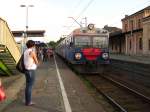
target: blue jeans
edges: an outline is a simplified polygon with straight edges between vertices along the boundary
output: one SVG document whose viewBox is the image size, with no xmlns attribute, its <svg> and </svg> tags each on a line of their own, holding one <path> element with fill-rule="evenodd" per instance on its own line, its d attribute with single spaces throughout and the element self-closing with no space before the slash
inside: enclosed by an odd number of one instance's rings
<svg viewBox="0 0 150 112">
<path fill-rule="evenodd" d="M 32 89 L 35 79 L 35 70 L 26 70 L 25 72 L 26 82 L 25 95 L 25 103 L 27 104 L 31 103 L 32 99 L 31 101 L 32 97 Z"/>
</svg>

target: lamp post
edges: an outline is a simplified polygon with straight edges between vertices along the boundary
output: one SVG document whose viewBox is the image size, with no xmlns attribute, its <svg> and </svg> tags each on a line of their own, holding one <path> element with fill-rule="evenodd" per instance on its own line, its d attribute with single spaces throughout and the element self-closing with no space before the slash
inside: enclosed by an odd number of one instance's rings
<svg viewBox="0 0 150 112">
<path fill-rule="evenodd" d="M 22 48 L 23 48 L 22 51 L 22 53 L 25 49 L 25 44 L 27 40 L 28 37 L 27 32 L 29 27 L 28 26 L 28 8 L 30 7 L 34 7 L 34 5 L 20 5 L 20 7 L 22 7 L 26 8 L 26 23 L 25 27 L 24 36 Z"/>
</svg>

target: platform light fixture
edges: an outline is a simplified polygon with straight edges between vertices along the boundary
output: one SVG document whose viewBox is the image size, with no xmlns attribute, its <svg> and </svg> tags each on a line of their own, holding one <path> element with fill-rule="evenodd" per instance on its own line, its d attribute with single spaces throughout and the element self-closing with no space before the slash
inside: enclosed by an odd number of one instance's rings
<svg viewBox="0 0 150 112">
<path fill-rule="evenodd" d="M 26 42 L 28 37 L 27 32 L 29 27 L 28 24 L 28 17 L 29 19 L 28 15 L 29 17 L 28 11 L 29 13 L 29 7 L 34 7 L 34 5 L 20 5 L 20 7 L 22 7 L 26 8 L 26 24 L 24 34 L 24 43 L 23 41 L 24 45 L 23 45 L 25 48 L 25 44 Z"/>
</svg>

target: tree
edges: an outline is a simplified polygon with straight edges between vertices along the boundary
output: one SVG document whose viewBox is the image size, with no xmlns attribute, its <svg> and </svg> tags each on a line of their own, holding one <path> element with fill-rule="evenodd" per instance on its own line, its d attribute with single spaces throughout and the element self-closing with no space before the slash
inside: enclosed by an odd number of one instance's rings
<svg viewBox="0 0 150 112">
<path fill-rule="evenodd" d="M 56 42 L 52 41 L 51 40 L 48 44 L 49 47 L 55 48 L 56 44 Z"/>
<path fill-rule="evenodd" d="M 59 43 L 65 39 L 65 38 L 60 37 L 60 38 L 57 42 L 53 41 L 50 41 L 48 44 L 49 47 L 55 48 Z"/>
<path fill-rule="evenodd" d="M 64 37 L 65 38 L 60 37 L 60 39 L 56 42 L 56 46 L 57 45 L 66 38 Z"/>
</svg>

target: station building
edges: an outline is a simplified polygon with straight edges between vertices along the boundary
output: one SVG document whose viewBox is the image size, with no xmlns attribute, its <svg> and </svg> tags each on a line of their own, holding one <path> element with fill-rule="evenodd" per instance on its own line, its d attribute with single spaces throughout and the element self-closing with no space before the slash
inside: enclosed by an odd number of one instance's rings
<svg viewBox="0 0 150 112">
<path fill-rule="evenodd" d="M 109 42 L 109 50 L 111 53 L 120 54 L 124 54 L 125 50 L 125 46 L 124 48 L 125 44 L 125 37 L 123 33 L 122 34 L 122 29 L 115 27 L 113 27 L 106 25 L 105 24 L 104 29 L 110 32 L 110 33 L 109 37 L 110 35 Z"/>
<path fill-rule="evenodd" d="M 146 43 L 144 44 L 143 45 L 143 54 L 150 55 L 150 16 L 149 16 L 143 19 L 143 43 Z"/>
<path fill-rule="evenodd" d="M 113 32 L 110 33 L 109 44 L 109 50 L 111 53 L 120 54 L 124 54 L 125 52 L 125 37 L 123 33 L 122 34 L 122 30 L 117 30 L 119 31 Z"/>
<path fill-rule="evenodd" d="M 124 45 L 125 49 L 124 53 L 128 55 L 150 55 L 150 6 L 147 7 L 133 14 L 128 16 L 129 15 L 124 16 L 126 17 L 122 19 L 122 33 L 124 34 L 125 38 L 125 43 Z"/>
</svg>

